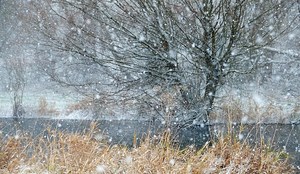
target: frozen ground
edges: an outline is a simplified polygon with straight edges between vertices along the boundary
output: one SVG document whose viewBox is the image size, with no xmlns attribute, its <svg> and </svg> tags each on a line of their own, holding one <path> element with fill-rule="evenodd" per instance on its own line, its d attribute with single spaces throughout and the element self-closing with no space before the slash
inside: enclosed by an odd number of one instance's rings
<svg viewBox="0 0 300 174">
<path fill-rule="evenodd" d="M 79 98 L 62 93 L 56 92 L 49 90 L 43 90 L 39 91 L 35 91 L 37 92 L 30 91 L 24 92 L 23 104 L 26 112 L 26 116 L 31 117 L 35 117 L 37 114 L 41 100 L 45 100 L 47 103 L 47 107 L 52 109 L 55 110 L 60 113 L 64 113 L 68 105 L 69 104 L 75 102 Z M 0 97 L 0 116 L 3 117 L 10 117 L 12 114 L 12 97 L 10 93 L 6 91 L 2 91 Z"/>
<path fill-rule="evenodd" d="M 249 85 L 240 85 L 238 89 L 230 87 L 225 88 L 220 91 L 216 103 L 216 109 L 220 116 L 216 118 L 211 122 L 222 122 L 227 121 L 227 118 L 223 119 L 224 111 L 220 112 L 220 108 L 223 109 L 226 107 L 230 106 L 234 116 L 233 121 L 244 122 L 279 122 L 283 123 L 300 122 L 300 97 L 289 93 L 285 93 L 280 90 L 271 90 L 267 87 L 261 87 L 251 84 Z M 24 94 L 24 105 L 26 112 L 25 117 L 46 117 L 60 119 L 94 119 L 93 115 L 91 111 L 74 110 L 71 112 L 68 111 L 68 106 L 75 103 L 80 100 L 80 97 L 70 93 L 66 90 L 53 90 L 40 88 L 37 90 L 27 90 Z M 110 109 L 106 109 L 111 111 L 98 117 L 105 120 L 142 119 L 140 120 L 147 119 L 146 116 L 140 116 L 134 109 L 130 110 L 129 106 L 128 108 Z M 12 113 L 12 105 L 10 92 L 2 91 L 0 97 L 0 117 L 11 117 Z M 41 115 L 38 112 L 42 98 L 47 102 L 47 109 L 52 111 L 50 114 Z"/>
<path fill-rule="evenodd" d="M 262 122 L 271 123 L 275 122 L 286 123 L 292 123 L 300 121 L 300 97 L 296 94 L 292 94 L 283 90 L 278 86 L 267 85 L 261 86 L 253 84 L 239 85 L 239 89 L 228 87 L 223 89 L 219 92 L 219 96 L 216 102 L 216 109 L 223 109 L 225 108 L 231 110 L 227 112 L 236 112 L 233 114 L 240 114 L 235 116 L 242 122 Z M 221 120 L 215 120 L 218 121 L 223 121 Z"/>
</svg>

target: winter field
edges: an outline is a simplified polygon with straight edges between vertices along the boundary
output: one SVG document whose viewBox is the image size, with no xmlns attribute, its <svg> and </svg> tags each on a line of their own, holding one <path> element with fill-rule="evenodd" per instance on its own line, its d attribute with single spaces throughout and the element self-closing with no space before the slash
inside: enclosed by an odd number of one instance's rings
<svg viewBox="0 0 300 174">
<path fill-rule="evenodd" d="M 89 173 L 93 174 L 102 173 L 213 173 L 297 173 L 299 169 L 290 162 L 290 155 L 282 147 L 273 149 L 272 145 L 262 139 L 261 143 L 254 145 L 248 142 L 251 139 L 241 138 L 241 134 L 233 134 L 228 132 L 200 148 L 187 147 L 183 149 L 178 148 L 170 138 L 168 132 L 159 138 L 147 136 L 142 143 L 131 148 L 121 145 L 111 145 L 106 141 L 96 136 L 91 128 L 91 132 L 68 133 L 54 129 L 50 139 L 42 136 L 32 137 L 23 134 L 12 136 L 4 137 L 0 145 L 0 173 L 17 173 L 21 174 L 38 173 L 50 174 L 63 173 Z M 229 124 L 244 123 L 299 123 L 299 113 L 298 98 L 279 91 L 270 91 L 258 86 L 245 85 L 248 90 L 226 89 L 220 90 L 219 97 L 215 105 L 215 111 L 211 117 L 211 123 L 222 123 Z M 40 92 L 29 91 L 24 93 L 24 106 L 26 111 L 25 118 L 79 119 L 93 119 L 92 113 L 86 110 L 84 106 L 74 107 L 83 101 L 82 97 L 75 97 L 60 90 L 56 91 L 39 89 Z M 0 97 L 1 117 L 11 117 L 11 95 L 4 91 Z M 114 110 L 113 116 L 109 115 L 100 118 L 106 120 L 115 120 L 138 119 L 139 117 L 134 116 L 135 112 L 125 112 L 121 110 Z"/>
<path fill-rule="evenodd" d="M 93 174 L 100 173 L 212 173 L 288 173 L 297 173 L 299 169 L 290 163 L 291 157 L 283 148 L 274 148 L 269 142 L 262 139 L 261 143 L 254 145 L 248 142 L 249 138 L 230 132 L 218 135 L 218 139 L 212 140 L 201 148 L 195 148 L 189 145 L 183 149 L 178 147 L 171 139 L 170 132 L 166 132 L 159 137 L 145 136 L 143 142 L 131 148 L 121 145 L 111 145 L 107 140 L 95 135 L 95 125 L 92 125 L 88 132 L 69 133 L 58 130 L 52 130 L 48 139 L 41 135 L 33 137 L 19 132 L 12 136 L 3 135 L 0 147 L 0 173 L 14 173 L 22 174 L 37 173 L 51 174 L 62 173 L 89 173 Z M 228 97 L 220 97 L 216 105 L 217 112 L 211 123 L 263 123 L 296 123 L 298 118 L 299 110 L 295 110 L 296 105 L 292 105 L 297 99 L 290 97 L 282 97 L 282 99 L 268 97 L 268 93 L 255 89 L 246 94 L 244 90 L 242 94 L 237 90 L 226 91 Z M 92 115 L 88 112 L 77 110 L 70 112 L 70 105 L 76 105 L 80 99 L 61 93 L 48 91 L 39 93 L 24 93 L 24 100 L 26 111 L 25 118 L 39 117 L 43 118 L 66 119 L 93 119 Z M 11 113 L 10 95 L 1 95 L 1 116 L 10 117 Z M 118 120 L 134 118 L 129 115 L 121 117 L 105 117 L 106 120 Z M 120 110 L 114 114 L 123 114 Z"/>
<path fill-rule="evenodd" d="M 274 90 L 270 91 L 268 86 L 264 87 L 255 86 L 250 84 L 243 89 L 223 88 L 219 93 L 219 97 L 216 99 L 214 112 L 211 117 L 211 123 L 226 123 L 229 119 L 234 122 L 241 123 L 297 123 L 300 119 L 300 99 L 296 95 L 292 95 L 279 90 Z M 49 89 L 41 89 L 39 88 L 35 91 L 26 91 L 24 94 L 23 101 L 26 114 L 23 114 L 25 118 L 39 117 L 43 118 L 66 119 L 95 119 L 96 117 L 88 110 L 89 104 L 83 97 L 70 92 L 62 92 L 64 89 L 56 91 Z M 105 109 L 105 113 L 97 118 L 99 119 L 111 120 L 134 119 L 150 119 L 145 115 L 138 115 L 132 106 L 127 106 L 120 107 L 108 106 Z M 10 93 L 6 91 L 2 91 L 0 97 L 0 117 L 11 117 L 12 113 L 12 98 Z M 228 118 L 229 113 L 232 118 Z M 110 113 L 106 111 L 110 109 Z"/>
<path fill-rule="evenodd" d="M 67 108 L 68 104 L 75 103 L 77 98 L 68 96 L 62 93 L 59 93 L 48 90 L 44 90 L 46 91 L 32 92 L 26 92 L 25 91 L 23 100 L 26 114 L 23 116 L 28 117 L 39 117 L 37 116 L 46 117 L 57 117 L 64 114 Z M 0 98 L 0 108 L 1 117 L 11 117 L 12 113 L 12 97 L 10 93 L 8 92 L 2 92 Z M 39 113 L 39 109 L 41 109 L 41 107 L 47 110 L 47 114 L 46 112 L 45 115 L 41 115 L 41 113 Z"/>
<path fill-rule="evenodd" d="M 300 167 L 300 75 L 300 1 L 217 0 L 196 1 L 192 0 L 124 0 L 120 1 L 80 0 L 36 1 L 0 0 L 0 173 L 33 174 L 60 174 L 133 173 L 242 174 L 254 173 L 281 174 L 299 173 Z M 146 127 L 148 123 L 159 124 L 159 131 Z M 45 128 L 44 122 L 54 123 Z"/>
</svg>

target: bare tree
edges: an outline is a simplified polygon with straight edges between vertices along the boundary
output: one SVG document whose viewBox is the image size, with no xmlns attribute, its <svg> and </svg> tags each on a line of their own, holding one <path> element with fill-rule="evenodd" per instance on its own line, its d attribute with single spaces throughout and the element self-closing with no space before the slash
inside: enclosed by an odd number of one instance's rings
<svg viewBox="0 0 300 174">
<path fill-rule="evenodd" d="M 125 98 L 132 99 L 145 104 L 161 115 L 166 115 L 173 119 L 196 120 L 207 122 L 218 90 L 230 75 L 236 73 L 251 73 L 257 65 L 265 47 L 272 44 L 278 37 L 292 29 L 293 24 L 299 22 L 298 14 L 289 14 L 286 9 L 297 8 L 296 1 L 290 1 L 222 0 L 205 0 L 201 1 L 189 0 L 150 0 L 146 1 L 134 0 L 97 1 L 93 0 L 86 1 L 80 0 L 74 1 L 59 0 L 51 2 L 45 1 L 48 5 L 37 3 L 33 4 L 38 7 L 34 14 L 35 16 L 36 28 L 43 36 L 44 42 L 39 38 L 40 55 L 49 55 L 50 59 L 42 58 L 42 65 L 48 65 L 43 68 L 50 77 L 62 84 L 75 87 L 80 90 L 84 88 L 85 92 L 107 95 L 115 99 Z M 285 26 L 280 25 L 286 19 Z"/>
<path fill-rule="evenodd" d="M 26 82 L 25 75 L 26 77 L 26 66 L 24 58 L 21 56 L 15 56 L 21 52 L 21 43 L 24 43 L 24 37 L 19 35 L 20 31 L 21 24 L 18 19 L 18 15 L 16 12 L 19 4 L 15 1 L 2 0 L 0 3 L 0 21 L 1 25 L 0 32 L 0 65 L 3 70 L 1 74 L 2 84 L 4 84 L 11 94 L 12 108 L 12 113 L 13 117 L 18 118 L 22 116 L 25 112 L 23 105 L 23 95 Z"/>
<path fill-rule="evenodd" d="M 10 59 L 10 60 L 6 62 L 6 69 L 8 74 L 9 84 L 9 88 L 12 94 L 13 113 L 13 117 L 18 118 L 22 117 L 24 115 L 25 111 L 23 105 L 23 97 L 24 89 L 26 84 L 25 75 L 26 69 L 24 61 L 24 59 Z"/>
</svg>

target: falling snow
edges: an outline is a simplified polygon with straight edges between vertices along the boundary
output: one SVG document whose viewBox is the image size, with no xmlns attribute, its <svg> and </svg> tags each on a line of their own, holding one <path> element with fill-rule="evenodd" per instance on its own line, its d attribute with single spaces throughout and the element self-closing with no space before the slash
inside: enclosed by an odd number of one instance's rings
<svg viewBox="0 0 300 174">
<path fill-rule="evenodd" d="M 0 10 L 0 54 L 0 115 L 3 126 L 0 131 L 3 138 L 12 137 L 19 141 L 26 135 L 23 131 L 30 128 L 32 134 L 43 125 L 25 122 L 32 119 L 59 121 L 49 125 L 61 130 L 75 126 L 79 131 L 81 123 L 92 120 L 101 120 L 109 125 L 105 130 L 95 130 L 91 141 L 126 144 L 129 137 L 140 136 L 157 124 L 160 129 L 168 128 L 169 133 L 178 128 L 186 131 L 180 139 L 194 144 L 188 146 L 196 147 L 213 134 L 227 132 L 221 125 L 231 125 L 235 130 L 241 125 L 282 123 L 284 127 L 274 129 L 284 135 L 281 141 L 276 142 L 280 148 L 289 153 L 293 152 L 299 156 L 300 150 L 298 139 L 300 118 L 300 84 L 299 79 L 300 65 L 299 36 L 299 6 L 295 5 L 297 0 L 275 2 L 259 1 L 255 2 L 243 1 L 242 7 L 234 3 L 223 6 L 222 1 L 212 1 L 216 4 L 207 4 L 203 1 L 195 4 L 185 4 L 190 1 L 181 1 L 177 3 L 150 1 L 98 1 L 94 3 L 87 1 L 30 1 L 1 1 Z M 137 160 L 131 156 L 122 156 L 119 162 L 131 166 Z M 238 140 L 246 141 L 251 131 L 246 132 L 242 130 L 235 135 Z M 93 172 L 100 173 L 108 173 L 108 167 L 104 164 L 99 164 Z M 216 167 L 223 159 L 219 158 L 206 173 L 215 172 Z M 172 158 L 165 163 L 170 166 L 176 166 L 180 161 Z M 45 130 L 39 130 L 45 140 L 52 137 Z M 19 166 L 25 172 L 30 171 L 30 166 Z M 192 173 L 193 165 L 187 165 L 187 173 Z M 260 125 L 258 129 L 264 129 L 264 136 L 268 135 L 266 128 Z M 10 126 L 10 119 L 16 121 L 14 126 Z M 80 124 L 65 123 L 79 120 Z M 196 129 L 202 133 L 189 132 Z M 250 137 L 250 142 L 256 138 Z M 283 142 L 287 137 L 289 142 Z"/>
</svg>

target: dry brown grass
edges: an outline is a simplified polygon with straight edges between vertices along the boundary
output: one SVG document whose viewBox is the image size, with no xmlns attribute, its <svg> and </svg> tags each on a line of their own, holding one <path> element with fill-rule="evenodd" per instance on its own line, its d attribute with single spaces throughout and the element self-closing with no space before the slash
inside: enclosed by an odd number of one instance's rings
<svg viewBox="0 0 300 174">
<path fill-rule="evenodd" d="M 81 110 L 85 110 L 90 109 L 94 102 L 93 100 L 95 100 L 91 97 L 87 97 L 75 103 L 69 104 L 67 107 L 67 115 L 75 111 Z"/>
<path fill-rule="evenodd" d="M 220 100 L 218 106 L 210 116 L 210 120 L 213 122 L 226 123 L 230 122 L 243 123 L 272 123 L 276 122 L 280 123 L 284 123 L 288 122 L 288 118 L 281 107 L 277 106 L 272 102 L 266 103 L 263 107 L 252 98 L 243 101 L 240 99 L 232 95 L 229 95 Z M 297 113 L 296 108 L 295 107 L 293 113 Z"/>
<path fill-rule="evenodd" d="M 38 110 L 38 114 L 41 116 L 51 115 L 52 116 L 58 116 L 60 114 L 58 110 L 55 107 L 55 103 L 49 104 L 45 97 L 40 97 L 39 101 Z"/>
<path fill-rule="evenodd" d="M 71 134 L 48 130 L 49 136 L 33 140 L 26 138 L 15 139 L 14 137 L 2 142 L 0 154 L 0 165 L 1 169 L 0 173 L 44 173 L 63 174 L 68 173 L 72 174 L 117 173 L 163 173 L 196 173 L 203 174 L 236 173 L 267 173 L 274 174 L 293 173 L 292 166 L 288 165 L 286 155 L 280 152 L 276 152 L 263 145 L 255 147 L 251 147 L 246 141 L 241 142 L 229 135 L 221 136 L 210 145 L 206 144 L 202 149 L 197 150 L 189 148 L 184 149 L 180 149 L 173 146 L 170 140 L 171 136 L 169 132 L 165 132 L 159 141 L 154 142 L 149 135 L 139 146 L 130 149 L 123 146 L 110 146 L 106 143 L 97 141 L 94 137 L 93 131 L 96 125 L 92 123 L 90 132 L 86 134 Z M 32 155 L 26 155 L 25 152 L 31 151 Z"/>
</svg>

